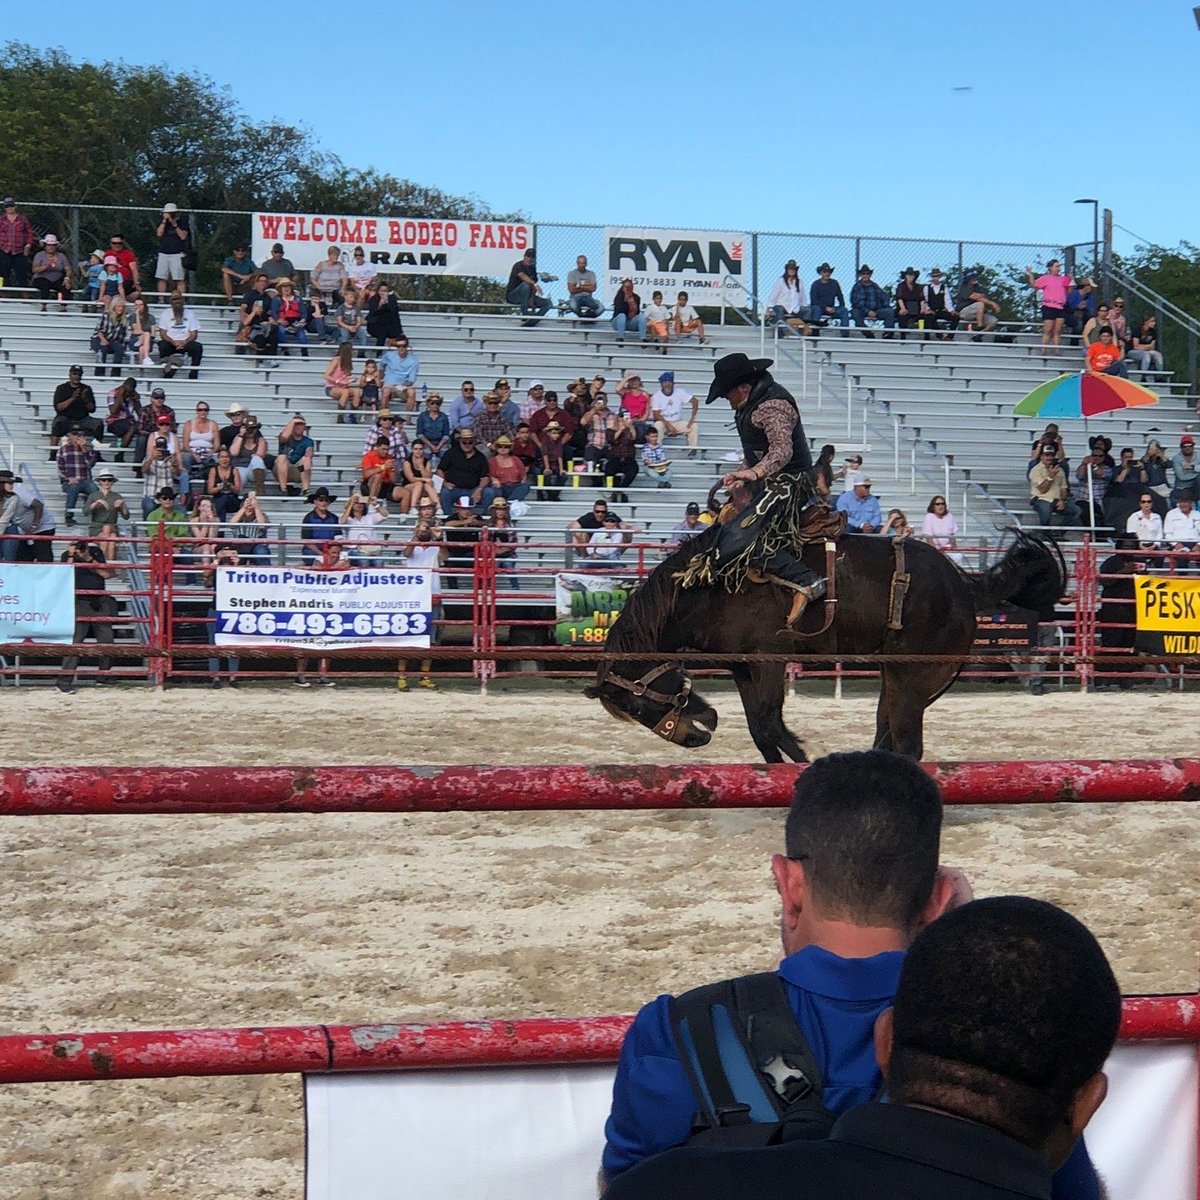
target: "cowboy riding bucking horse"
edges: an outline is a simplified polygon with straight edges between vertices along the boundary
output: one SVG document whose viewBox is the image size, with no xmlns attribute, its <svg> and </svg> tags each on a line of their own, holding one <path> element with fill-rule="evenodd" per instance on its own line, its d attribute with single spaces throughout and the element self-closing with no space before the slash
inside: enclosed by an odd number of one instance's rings
<svg viewBox="0 0 1200 1200">
<path fill-rule="evenodd" d="M 705 404 L 723 396 L 730 404 L 744 455 L 744 466 L 725 474 L 721 483 L 730 491 L 733 508 L 741 510 L 723 523 L 713 544 L 695 555 L 677 578 L 681 588 L 719 584 L 731 592 L 740 591 L 746 582 L 775 582 L 793 591 L 794 597 L 784 628 L 790 631 L 811 601 L 824 596 L 827 581 L 803 563 L 798 552 L 805 511 L 814 495 L 811 452 L 795 398 L 770 375 L 770 359 L 751 359 L 742 353 L 732 353 L 714 363 L 714 377 Z"/>
</svg>

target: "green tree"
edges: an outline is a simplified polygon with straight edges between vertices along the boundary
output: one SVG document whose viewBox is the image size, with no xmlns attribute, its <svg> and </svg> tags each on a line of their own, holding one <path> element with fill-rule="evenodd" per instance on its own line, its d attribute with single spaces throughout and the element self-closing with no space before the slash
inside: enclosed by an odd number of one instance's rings
<svg viewBox="0 0 1200 1200">
<path fill-rule="evenodd" d="M 1117 268 L 1197 320 L 1200 313 L 1200 247 L 1186 241 L 1174 248 L 1138 245 L 1132 254 L 1125 256 L 1114 255 L 1114 263 Z M 1160 349 L 1164 356 L 1164 367 L 1196 385 L 1198 339 L 1165 313 L 1155 313 L 1154 307 L 1133 296 L 1126 296 L 1129 329 L 1136 329 L 1145 316 L 1159 315 L 1158 328 Z"/>
<path fill-rule="evenodd" d="M 0 139 L 0 177 L 5 191 L 19 196 L 38 230 L 73 239 L 78 221 L 78 248 L 82 257 L 120 228 L 137 248 L 149 250 L 160 205 L 169 200 L 192 215 L 201 289 L 218 290 L 220 264 L 232 244 L 248 236 L 247 211 L 282 210 L 381 215 L 408 213 L 444 218 L 520 219 L 518 214 L 494 214 L 475 196 L 457 196 L 369 169 L 355 169 L 318 146 L 308 131 L 279 121 L 251 122 L 227 90 L 201 74 L 116 63 L 76 64 L 62 51 L 9 42 L 0 52 L 0 111 L 5 112 L 5 134 Z M 427 283 L 451 298 L 491 298 L 492 282 L 438 278 Z M 406 276 L 402 291 L 407 294 L 421 288 L 420 277 Z"/>
</svg>

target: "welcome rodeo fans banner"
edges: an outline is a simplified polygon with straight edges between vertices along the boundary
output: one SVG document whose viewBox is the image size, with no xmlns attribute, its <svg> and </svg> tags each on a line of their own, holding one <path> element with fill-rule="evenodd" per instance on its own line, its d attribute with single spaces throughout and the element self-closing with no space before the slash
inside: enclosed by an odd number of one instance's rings
<svg viewBox="0 0 1200 1200">
<path fill-rule="evenodd" d="M 1138 575 L 1134 579 L 1136 610 L 1135 650 L 1154 655 L 1200 655 L 1200 579 Z"/>
<path fill-rule="evenodd" d="M 221 567 L 216 572 L 215 644 L 223 646 L 280 646 L 324 650 L 357 646 L 397 646 L 428 647 L 430 643 L 432 601 L 430 572 L 419 570 L 362 568 L 345 571 L 317 571 L 298 567 Z"/>
<path fill-rule="evenodd" d="M 12 643 L 29 639 L 38 642 L 72 643 L 75 628 L 74 569 L 71 565 L 0 563 L 0 641 Z"/>
<path fill-rule="evenodd" d="M 637 578 L 567 573 L 560 573 L 555 576 L 556 606 L 555 643 L 561 645 L 600 645 L 606 641 L 609 629 L 638 583 Z"/>
<path fill-rule="evenodd" d="M 255 212 L 252 219 L 252 256 L 259 264 L 269 259 L 272 246 L 278 242 L 295 269 L 309 271 L 326 256 L 330 245 L 337 245 L 347 262 L 354 247 L 363 246 L 367 262 L 377 266 L 384 273 L 481 276 L 507 278 L 514 262 L 533 244 L 533 228 L 530 224 L 493 221 L 463 221 L 418 217 L 357 216 Z"/>
<path fill-rule="evenodd" d="M 688 290 L 691 305 L 719 304 L 718 292 L 731 304 L 740 305 L 747 303 L 751 279 L 751 241 L 748 233 L 620 227 L 606 227 L 604 231 L 605 247 L 602 292 L 608 305 L 624 278 L 631 278 L 644 305 L 649 305 L 653 291 L 663 291 L 666 306 L 674 305 L 679 290 Z"/>
</svg>

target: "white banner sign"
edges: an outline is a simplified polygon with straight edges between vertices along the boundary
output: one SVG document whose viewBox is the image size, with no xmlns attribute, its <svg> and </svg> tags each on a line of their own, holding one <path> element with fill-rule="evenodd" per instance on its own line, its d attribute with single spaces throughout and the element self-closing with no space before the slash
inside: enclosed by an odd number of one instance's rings
<svg viewBox="0 0 1200 1200">
<path fill-rule="evenodd" d="M 258 264 L 269 259 L 272 246 L 277 242 L 297 270 L 309 271 L 326 256 L 331 245 L 339 247 L 343 262 L 350 263 L 353 250 L 361 245 L 368 261 L 382 273 L 482 276 L 507 279 L 512 266 L 533 243 L 533 228 L 530 224 L 490 221 L 456 221 L 431 218 L 351 216 L 260 212 L 253 214 L 251 255 Z"/>
<path fill-rule="evenodd" d="M 74 568 L 66 564 L 23 564 L 0 562 L 0 641 L 15 642 L 30 639 L 39 642 L 72 643 L 75 627 Z"/>
<path fill-rule="evenodd" d="M 631 278 L 643 304 L 650 304 L 653 291 L 662 291 L 664 305 L 674 306 L 679 291 L 688 291 L 691 305 L 719 304 L 718 294 L 722 294 L 729 303 L 740 305 L 747 302 L 751 279 L 750 238 L 747 233 L 616 227 L 605 227 L 604 234 L 606 246 L 602 287 L 605 303 L 610 304 L 623 279 Z"/>
<path fill-rule="evenodd" d="M 613 1067 L 577 1066 L 414 1071 L 305 1077 L 308 1140 L 306 1200 L 393 1200 L 397 1197 L 446 1200 L 485 1196 L 493 1200 L 523 1200 L 540 1195 L 562 1200 L 595 1200 L 604 1124 L 611 1104 Z M 1195 1044 L 1145 1043 L 1117 1046 L 1107 1066 L 1110 1093 L 1086 1133 L 1088 1148 L 1112 1200 L 1196 1200 L 1197 1080 Z"/>
<path fill-rule="evenodd" d="M 430 571 L 400 568 L 335 570 L 256 566 L 252 567 L 222 567 L 216 573 L 216 603 L 215 644 L 224 646 L 267 645 L 326 650 L 355 646 L 430 646 L 432 597 Z"/>
</svg>

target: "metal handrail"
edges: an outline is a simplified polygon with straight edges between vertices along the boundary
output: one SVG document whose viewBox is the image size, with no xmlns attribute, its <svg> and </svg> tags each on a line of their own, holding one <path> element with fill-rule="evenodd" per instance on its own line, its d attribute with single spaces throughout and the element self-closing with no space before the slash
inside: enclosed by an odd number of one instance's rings
<svg viewBox="0 0 1200 1200">
<path fill-rule="evenodd" d="M 1175 304 L 1127 273 L 1110 265 L 1102 267 L 1102 272 L 1108 274 L 1113 281 L 1142 300 L 1154 306 L 1156 310 L 1169 316 L 1189 332 L 1200 334 L 1200 321 Z"/>
</svg>

